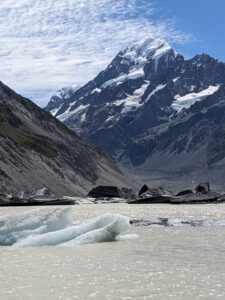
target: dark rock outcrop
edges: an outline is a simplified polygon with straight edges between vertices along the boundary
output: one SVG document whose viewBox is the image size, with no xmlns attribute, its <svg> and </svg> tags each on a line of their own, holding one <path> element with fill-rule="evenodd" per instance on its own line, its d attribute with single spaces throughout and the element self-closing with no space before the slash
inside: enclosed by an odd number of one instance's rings
<svg viewBox="0 0 225 300">
<path fill-rule="evenodd" d="M 157 204 L 161 203 L 180 204 L 195 204 L 214 203 L 218 203 L 225 202 L 225 195 L 217 192 L 210 192 L 210 186 L 209 181 L 205 183 L 201 183 L 196 187 L 195 191 L 189 190 L 184 190 L 177 193 L 172 193 L 161 187 L 157 188 L 150 188 L 145 185 L 142 190 L 142 193 L 135 198 L 128 201 L 129 204 Z"/>
<path fill-rule="evenodd" d="M 132 199 L 136 198 L 136 194 L 132 189 L 126 188 L 123 187 L 121 190 L 122 198 L 127 199 Z"/>
<path fill-rule="evenodd" d="M 188 190 L 181 191 L 176 194 L 176 196 L 181 196 L 195 193 L 193 191 L 188 189 Z"/>
<path fill-rule="evenodd" d="M 148 191 L 149 191 L 149 187 L 147 185 L 143 185 L 138 194 L 139 196 L 143 194 Z"/>
<path fill-rule="evenodd" d="M 121 191 L 118 187 L 112 186 L 99 186 L 95 188 L 94 188 L 88 193 L 88 197 L 95 198 L 103 198 L 107 197 L 108 198 L 122 198 L 123 196 L 122 192 Z"/>
<path fill-rule="evenodd" d="M 170 203 L 170 202 L 173 197 L 173 195 L 168 191 L 162 187 L 150 188 L 146 185 L 144 185 L 139 192 L 138 196 L 135 198 L 128 201 L 129 204 L 141 204 L 150 203 L 154 204 L 161 203 Z"/>
<path fill-rule="evenodd" d="M 204 182 L 206 183 L 200 183 L 195 189 L 195 191 L 199 193 L 206 194 L 210 192 L 210 186 L 209 182 Z"/>
<path fill-rule="evenodd" d="M 142 196 L 142 197 L 147 195 L 150 196 L 160 196 L 172 194 L 164 188 L 162 187 L 158 187 L 150 188 L 146 185 L 143 185 L 141 189 L 138 194 L 138 196 Z"/>
</svg>

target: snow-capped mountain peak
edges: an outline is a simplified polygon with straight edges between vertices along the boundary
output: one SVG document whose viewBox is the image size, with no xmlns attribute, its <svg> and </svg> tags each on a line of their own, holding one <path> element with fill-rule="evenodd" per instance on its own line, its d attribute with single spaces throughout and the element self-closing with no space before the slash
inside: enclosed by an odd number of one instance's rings
<svg viewBox="0 0 225 300">
<path fill-rule="evenodd" d="M 150 38 L 127 47 L 116 56 L 105 70 L 73 94 L 70 99 L 66 100 L 62 106 L 57 112 L 56 117 L 88 141 L 98 146 L 128 167 L 146 170 L 148 174 L 156 172 L 162 173 L 166 177 L 171 174 L 185 174 L 194 171 L 198 172 L 203 167 L 225 159 L 224 149 L 225 141 L 224 135 L 225 129 L 225 64 L 207 55 L 198 55 L 191 59 L 186 59 L 175 51 L 165 40 Z M 219 146 L 213 147 L 216 140 Z M 221 131 L 221 135 L 217 134 Z"/>
<path fill-rule="evenodd" d="M 149 39 L 142 40 L 134 44 L 129 46 L 119 53 L 118 55 L 109 66 L 106 71 L 107 71 L 107 76 L 104 77 L 110 79 L 106 81 L 101 85 L 101 88 L 105 88 L 109 86 L 122 83 L 128 80 L 133 80 L 145 77 L 145 68 L 147 64 L 153 64 L 152 72 L 156 74 L 158 67 L 160 58 L 166 57 L 165 61 L 168 64 L 169 59 L 167 54 L 172 53 L 172 60 L 178 55 L 166 41 L 159 39 L 147 38 Z"/>
<path fill-rule="evenodd" d="M 88 108 L 93 104 L 93 99 L 94 99 L 113 87 L 116 89 L 125 84 L 130 85 L 135 84 L 135 87 L 130 90 L 126 91 L 114 99 L 114 101 L 110 101 L 110 94 L 107 99 L 111 106 L 115 106 L 123 114 L 142 106 L 142 99 L 150 83 L 149 78 L 146 78 L 145 68 L 150 65 L 152 74 L 155 75 L 159 65 L 165 65 L 169 63 L 168 55 L 172 50 L 172 61 L 177 54 L 165 40 L 149 38 L 148 39 L 142 40 L 127 47 L 124 50 L 120 52 L 107 68 L 102 72 L 90 83 L 85 86 L 83 91 L 77 87 L 69 87 L 63 88 L 55 93 L 51 99 L 46 109 L 59 118 L 63 122 L 70 118 L 81 119 L 80 125 L 86 120 Z M 75 128 L 77 132 L 81 131 L 80 126 L 76 126 Z M 111 115 L 106 117 L 107 121 Z M 72 96 L 76 94 L 75 99 Z"/>
<path fill-rule="evenodd" d="M 78 85 L 74 86 L 70 86 L 64 87 L 63 88 L 56 91 L 51 98 L 49 104 L 48 102 L 47 110 L 51 112 L 52 115 L 56 116 L 56 115 L 63 103 L 64 103 L 71 98 L 71 96 L 81 87 Z"/>
<path fill-rule="evenodd" d="M 158 151 L 167 151 L 170 147 L 172 152 L 197 149 L 202 139 L 198 137 L 194 138 L 195 132 L 199 130 L 199 137 L 205 134 L 206 142 L 208 131 L 217 127 L 220 115 L 211 113 L 210 109 L 224 104 L 225 64 L 221 63 L 207 55 L 199 55 L 187 60 L 181 55 L 175 52 L 173 48 L 164 40 L 150 38 L 127 47 L 116 56 L 105 70 L 73 94 L 70 98 L 62 103 L 55 116 L 88 141 L 97 145 L 121 161 L 134 166 L 138 166 L 144 164 L 148 157 Z M 193 116 L 197 128 L 191 128 L 189 139 L 183 143 L 183 137 L 191 124 L 185 122 Z M 209 123 L 203 118 L 206 111 L 212 119 Z M 179 129 L 173 132 L 173 128 L 177 125 Z M 168 140 L 164 145 L 165 135 Z M 157 138 L 161 141 L 159 147 Z M 180 128 L 177 124 L 184 124 Z"/>
<path fill-rule="evenodd" d="M 68 87 L 64 87 L 61 89 L 56 91 L 54 95 L 52 96 L 55 97 L 51 100 L 55 101 L 53 100 L 57 97 L 58 98 L 62 98 L 66 100 L 70 98 L 70 94 L 77 91 L 80 87 L 81 86 L 66 86 Z"/>
<path fill-rule="evenodd" d="M 131 46 L 129 46 L 122 52 L 123 62 L 125 63 L 129 63 L 131 62 L 135 64 L 144 64 L 146 63 L 148 58 L 157 59 L 158 59 L 169 51 L 173 48 L 165 41 L 166 40 L 149 38 L 149 39 L 139 41 Z"/>
</svg>

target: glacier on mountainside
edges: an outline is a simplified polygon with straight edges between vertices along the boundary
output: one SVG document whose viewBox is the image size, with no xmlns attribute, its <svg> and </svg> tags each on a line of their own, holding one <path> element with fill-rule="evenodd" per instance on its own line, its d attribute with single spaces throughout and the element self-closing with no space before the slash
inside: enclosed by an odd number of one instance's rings
<svg viewBox="0 0 225 300">
<path fill-rule="evenodd" d="M 87 110 L 90 105 L 91 104 L 83 105 L 82 104 L 75 109 L 73 110 L 71 110 L 71 107 L 76 103 L 72 103 L 68 106 L 70 107 L 61 115 L 60 115 L 58 119 L 62 122 L 64 121 L 74 114 L 78 114 L 83 113 Z"/>
<path fill-rule="evenodd" d="M 220 87 L 220 85 L 216 85 L 218 86 L 210 86 L 206 89 L 198 93 L 192 93 L 182 96 L 179 95 L 175 96 L 175 101 L 173 102 L 171 107 L 179 113 L 180 112 L 184 109 L 188 109 L 189 108 L 194 104 L 199 101 L 201 101 L 205 99 L 207 97 L 214 94 L 216 92 L 217 92 Z"/>
<path fill-rule="evenodd" d="M 0 218 L 0 246 L 26 247 L 51 246 L 61 245 L 59 246 L 73 246 L 83 244 L 115 241 L 117 236 L 129 230 L 130 226 L 130 223 L 128 218 L 124 216 L 111 214 L 107 214 L 88 220 L 85 222 L 78 225 L 73 223 L 72 218 L 72 209 L 70 208 L 61 209 L 61 208 L 51 209 L 53 210 L 41 209 L 32 210 L 25 213 L 14 216 Z"/>
<path fill-rule="evenodd" d="M 150 82 L 146 81 L 145 82 L 141 87 L 134 91 L 132 95 L 128 95 L 127 93 L 127 98 L 119 100 L 114 101 L 113 104 L 117 106 L 123 105 L 123 110 L 122 108 L 121 114 L 124 114 L 133 109 L 135 109 L 143 105 L 143 103 L 141 103 L 142 98 L 149 85 L 149 83 Z"/>
</svg>

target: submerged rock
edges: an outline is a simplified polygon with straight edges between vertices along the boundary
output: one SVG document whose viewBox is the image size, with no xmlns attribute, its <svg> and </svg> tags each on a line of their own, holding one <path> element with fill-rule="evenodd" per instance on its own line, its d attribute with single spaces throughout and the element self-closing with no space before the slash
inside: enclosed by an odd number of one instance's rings
<svg viewBox="0 0 225 300">
<path fill-rule="evenodd" d="M 160 196 L 151 196 L 141 197 L 134 199 L 132 199 L 127 202 L 129 204 L 155 204 L 170 203 L 173 198 L 172 196 L 168 195 L 164 195 Z"/>
<path fill-rule="evenodd" d="M 211 203 L 215 203 L 222 202 L 225 200 L 219 200 L 220 196 L 220 194 L 218 193 L 212 193 L 212 192 L 205 194 L 199 192 L 197 193 L 189 194 L 178 197 L 174 197 L 171 201 L 171 204 L 196 204 Z"/>
<path fill-rule="evenodd" d="M 130 224 L 133 226 L 155 226 L 174 227 L 205 227 L 220 226 L 224 227 L 225 225 L 225 220 L 223 219 L 220 220 L 216 219 L 210 219 L 194 220 L 188 219 L 168 218 L 157 218 L 152 220 L 142 219 L 130 220 Z"/>
<path fill-rule="evenodd" d="M 0 206 L 9 206 L 7 207 L 14 206 L 40 206 L 59 205 L 74 205 L 75 203 L 75 201 L 70 199 L 66 199 L 62 198 L 63 199 L 57 198 L 37 198 L 39 199 L 30 198 L 22 199 L 18 197 L 6 198 L 4 198 L 0 197 Z"/>
</svg>

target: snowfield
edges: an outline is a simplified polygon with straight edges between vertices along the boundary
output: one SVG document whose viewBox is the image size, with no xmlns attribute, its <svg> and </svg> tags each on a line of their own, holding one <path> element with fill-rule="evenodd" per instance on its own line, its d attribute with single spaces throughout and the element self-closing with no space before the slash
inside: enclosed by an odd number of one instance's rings
<svg viewBox="0 0 225 300">
<path fill-rule="evenodd" d="M 191 93 L 184 96 L 180 96 L 180 95 L 175 96 L 175 100 L 172 105 L 172 108 L 177 111 L 177 113 L 181 112 L 183 109 L 187 109 L 191 107 L 194 104 L 199 101 L 201 101 L 205 99 L 207 97 L 214 94 L 216 92 L 217 92 L 220 86 L 221 85 L 216 85 L 218 86 L 210 86 L 206 89 L 198 93 Z"/>
</svg>

